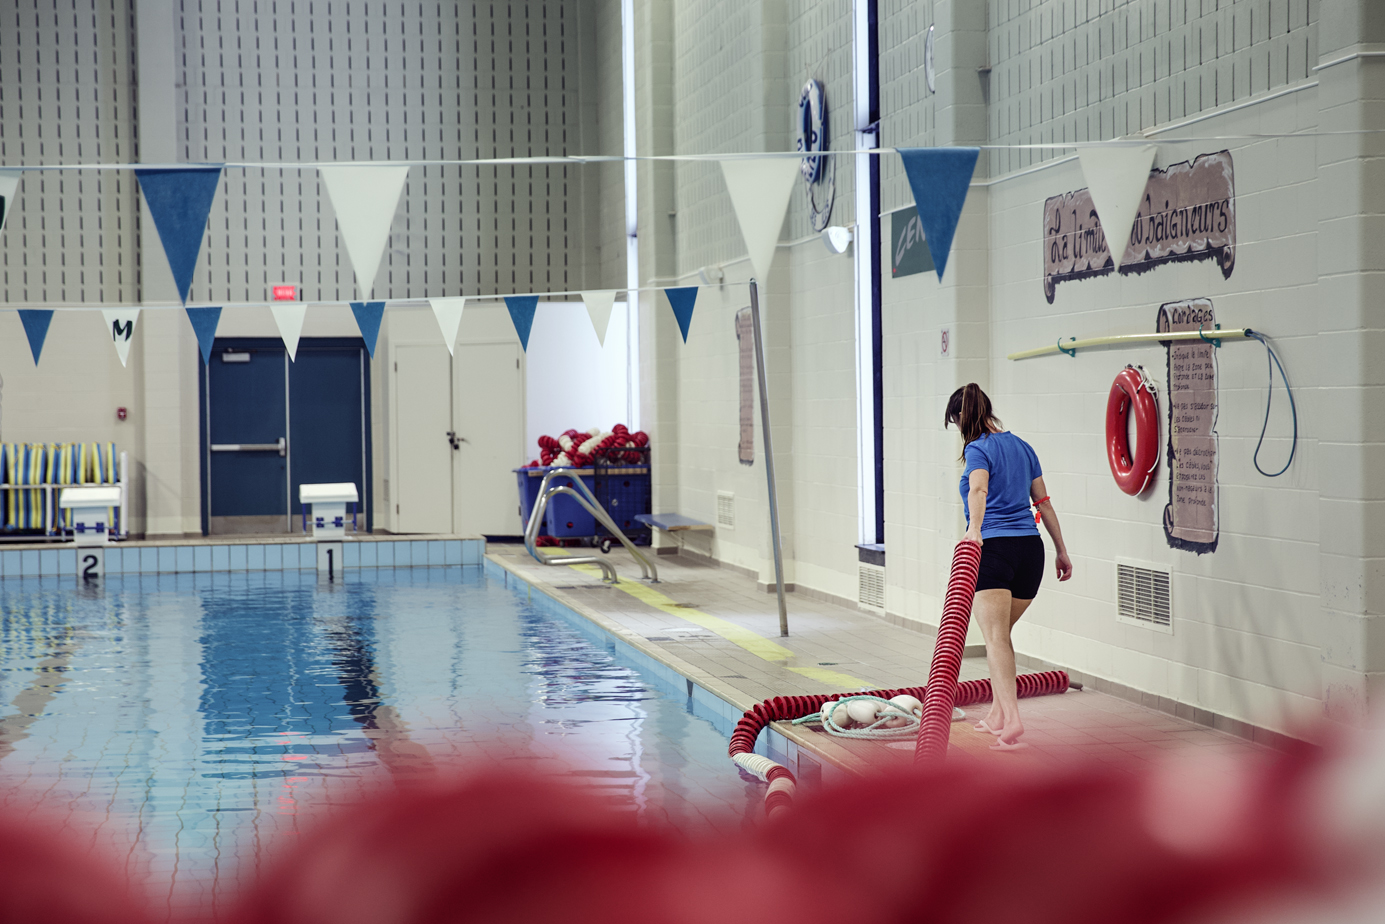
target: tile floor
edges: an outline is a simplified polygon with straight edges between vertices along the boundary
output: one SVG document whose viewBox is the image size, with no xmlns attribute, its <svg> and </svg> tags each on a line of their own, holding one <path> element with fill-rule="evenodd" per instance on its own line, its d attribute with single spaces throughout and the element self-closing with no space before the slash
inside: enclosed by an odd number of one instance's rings
<svg viewBox="0 0 1385 924">
<path fill-rule="evenodd" d="M 609 557 L 623 580 L 620 587 L 603 586 L 595 566 L 542 566 L 519 545 L 491 545 L 487 556 L 531 584 L 544 587 L 560 599 L 597 612 L 615 626 L 641 638 L 648 652 L 716 680 L 716 692 L 741 710 L 772 696 L 920 685 L 925 684 L 934 644 L 931 636 L 893 625 L 866 612 L 795 594 L 788 597 L 790 637 L 780 638 L 775 596 L 759 591 L 753 578 L 676 556 L 658 556 L 659 585 L 640 582 L 638 567 L 625 550 L 615 549 Z M 1006 753 L 990 751 L 991 736 L 973 730 L 969 721 L 952 724 L 952 748 L 976 759 L 1022 761 L 1039 767 L 1084 758 L 1132 766 L 1186 747 L 1239 756 L 1270 756 L 1272 751 L 1221 731 L 1189 722 L 1114 696 L 1086 689 L 1022 701 L 1028 750 Z M 832 738 L 819 731 L 808 736 L 806 745 L 830 762 L 845 766 L 886 766 L 912 760 L 913 742 L 879 743 Z M 959 679 L 977 679 L 989 676 L 984 657 L 964 658 Z M 972 719 L 981 716 L 984 705 L 969 708 Z"/>
</svg>

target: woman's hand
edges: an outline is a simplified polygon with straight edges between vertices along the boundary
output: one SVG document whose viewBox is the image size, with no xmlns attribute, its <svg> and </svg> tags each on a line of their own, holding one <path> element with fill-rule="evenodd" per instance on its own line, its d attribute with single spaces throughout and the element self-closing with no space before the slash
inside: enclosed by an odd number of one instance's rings
<svg viewBox="0 0 1385 924">
<path fill-rule="evenodd" d="M 974 529 L 969 527 L 963 537 L 962 541 L 969 541 L 981 546 L 984 544 L 981 536 L 979 527 Z"/>
<path fill-rule="evenodd" d="M 1066 551 L 1059 551 L 1055 557 L 1055 561 L 1057 577 L 1060 582 L 1069 580 L 1072 575 L 1072 563 Z"/>
</svg>

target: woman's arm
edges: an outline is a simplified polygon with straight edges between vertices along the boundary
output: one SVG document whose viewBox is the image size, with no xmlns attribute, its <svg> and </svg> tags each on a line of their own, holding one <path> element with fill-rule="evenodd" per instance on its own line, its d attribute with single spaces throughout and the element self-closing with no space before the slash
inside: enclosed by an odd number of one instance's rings
<svg viewBox="0 0 1385 924">
<path fill-rule="evenodd" d="M 968 502 L 969 524 L 963 540 L 982 544 L 981 529 L 985 514 L 989 480 L 989 471 L 982 469 L 977 469 L 970 472 Z"/>
<path fill-rule="evenodd" d="M 1068 554 L 1057 517 L 1046 490 L 1043 478 L 1038 476 L 1031 484 L 1031 497 L 1035 502 L 1043 523 L 1054 543 L 1056 553 L 1055 562 L 1058 580 L 1065 581 L 1072 576 L 1072 564 Z"/>
</svg>

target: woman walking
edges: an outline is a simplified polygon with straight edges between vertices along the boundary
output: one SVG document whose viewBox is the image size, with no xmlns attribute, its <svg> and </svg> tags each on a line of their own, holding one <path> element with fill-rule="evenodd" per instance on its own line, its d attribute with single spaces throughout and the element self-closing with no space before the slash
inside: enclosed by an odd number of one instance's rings
<svg viewBox="0 0 1385 924">
<path fill-rule="evenodd" d="M 975 542 L 983 547 L 973 609 L 984 638 L 993 694 L 991 710 L 975 727 L 998 737 L 992 749 L 1015 750 L 1028 746 L 1018 740 L 1025 732 L 1018 712 L 1015 658 L 1010 631 L 1034 599 L 1043 577 L 1045 550 L 1037 528 L 1040 517 L 1054 544 L 1057 579 L 1064 582 L 1071 577 L 1072 567 L 1054 510 L 1046 491 L 1038 457 L 1028 443 L 1004 429 L 992 411 L 991 402 L 979 386 L 972 382 L 953 393 L 946 408 L 945 427 L 956 423 L 964 439 L 963 459 L 965 466 L 959 487 L 968 523 L 964 541 Z"/>
</svg>

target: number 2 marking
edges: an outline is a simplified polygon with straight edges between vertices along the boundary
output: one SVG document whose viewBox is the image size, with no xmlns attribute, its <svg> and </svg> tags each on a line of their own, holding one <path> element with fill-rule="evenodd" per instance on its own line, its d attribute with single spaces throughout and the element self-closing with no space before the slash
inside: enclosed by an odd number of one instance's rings
<svg viewBox="0 0 1385 924">
<path fill-rule="evenodd" d="M 90 553 L 83 556 L 81 560 L 84 566 L 81 575 L 84 580 L 88 580 L 96 578 L 97 557 Z"/>
</svg>

